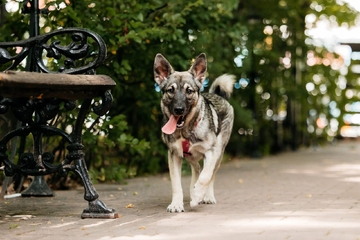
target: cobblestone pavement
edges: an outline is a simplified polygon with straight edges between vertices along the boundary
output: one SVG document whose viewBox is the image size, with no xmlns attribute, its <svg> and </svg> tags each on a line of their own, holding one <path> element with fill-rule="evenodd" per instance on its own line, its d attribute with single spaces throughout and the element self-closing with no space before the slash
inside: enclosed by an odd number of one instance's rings
<svg viewBox="0 0 360 240">
<path fill-rule="evenodd" d="M 101 240 L 116 239 L 162 239 L 166 240 L 179 239 L 242 239 L 246 240 L 257 239 L 289 239 L 310 240 L 314 239 L 355 240 L 360 239 L 360 143 L 349 141 L 316 149 L 311 148 L 257 159 L 246 159 L 234 160 L 222 165 L 217 175 L 215 190 L 218 203 L 214 205 L 201 205 L 193 209 L 189 208 L 189 176 L 183 177 L 186 213 L 167 213 L 166 208 L 171 199 L 170 181 L 167 174 L 159 176 L 143 177 L 128 180 L 127 185 L 105 184 L 96 185 L 101 200 L 118 211 L 121 217 L 117 219 L 81 219 L 80 216 L 83 209 L 87 207 L 87 202 L 83 198 L 83 189 L 55 192 L 55 197 L 47 198 L 14 198 L 0 201 L 0 239 L 62 239 L 97 239 Z"/>
</svg>

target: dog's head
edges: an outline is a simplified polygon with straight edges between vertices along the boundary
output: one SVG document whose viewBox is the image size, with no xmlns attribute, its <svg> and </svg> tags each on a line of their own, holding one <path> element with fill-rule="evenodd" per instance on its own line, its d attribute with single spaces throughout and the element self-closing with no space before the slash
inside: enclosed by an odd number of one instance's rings
<svg viewBox="0 0 360 240">
<path fill-rule="evenodd" d="M 206 55 L 202 52 L 196 59 L 188 71 L 179 72 L 174 70 L 170 63 L 166 60 L 164 56 L 160 54 L 156 55 L 154 63 L 154 77 L 156 82 L 159 86 L 163 94 L 161 105 L 163 113 L 165 114 L 168 121 L 162 129 L 164 133 L 171 134 L 178 128 L 184 128 L 186 118 L 199 99 L 201 86 L 206 76 L 207 63 L 206 60 Z"/>
</svg>

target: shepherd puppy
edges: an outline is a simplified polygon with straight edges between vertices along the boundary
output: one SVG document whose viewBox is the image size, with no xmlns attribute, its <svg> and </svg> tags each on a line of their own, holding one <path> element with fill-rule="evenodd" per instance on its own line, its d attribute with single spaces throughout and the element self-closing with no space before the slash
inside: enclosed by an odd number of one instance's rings
<svg viewBox="0 0 360 240">
<path fill-rule="evenodd" d="M 172 187 L 172 202 L 167 208 L 167 212 L 184 212 L 183 195 L 181 183 L 181 173 L 182 159 L 185 158 L 191 166 L 192 174 L 190 189 L 190 195 L 191 197 L 190 206 L 194 207 L 201 203 L 211 204 L 215 204 L 214 187 L 215 174 L 219 167 L 223 156 L 224 150 L 229 140 L 232 129 L 234 117 L 233 108 L 227 101 L 232 93 L 235 76 L 224 74 L 216 79 L 211 86 L 208 93 L 199 93 L 206 76 L 207 66 L 206 56 L 203 52 L 196 59 L 188 71 L 175 71 L 171 65 L 163 55 L 157 53 L 154 63 L 154 74 L 155 82 L 159 85 L 162 92 L 161 107 L 163 114 L 162 138 L 168 149 L 168 162 Z M 203 158 L 203 169 L 201 169 L 199 162 Z"/>
</svg>

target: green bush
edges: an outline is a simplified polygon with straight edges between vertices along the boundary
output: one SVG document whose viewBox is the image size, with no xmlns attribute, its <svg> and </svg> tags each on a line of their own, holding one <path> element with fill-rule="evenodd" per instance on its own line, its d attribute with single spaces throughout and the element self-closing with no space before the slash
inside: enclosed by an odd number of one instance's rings
<svg viewBox="0 0 360 240">
<path fill-rule="evenodd" d="M 86 151 L 86 161 L 92 177 L 100 181 L 112 180 L 117 181 L 140 174 L 161 172 L 167 170 L 166 149 L 160 138 L 161 119 L 160 100 L 161 94 L 154 91 L 153 70 L 153 59 L 157 52 L 164 54 L 176 70 L 187 70 L 190 66 L 191 60 L 201 52 L 206 52 L 208 59 L 208 76 L 211 81 L 223 73 L 230 73 L 250 81 L 249 86 L 235 90 L 232 100 L 236 115 L 233 134 L 228 146 L 229 153 L 239 155 L 251 155 L 254 145 L 254 128 L 257 132 L 259 151 L 263 154 L 269 154 L 289 148 L 295 148 L 322 139 L 328 139 L 326 129 L 318 134 L 309 133 L 307 127 L 310 110 L 316 109 L 317 115 L 324 114 L 330 119 L 328 106 L 319 103 L 325 94 L 314 95 L 306 91 L 305 85 L 312 80 L 315 74 L 322 73 L 324 84 L 328 86 L 327 95 L 341 106 L 345 104 L 335 93 L 338 72 L 325 65 L 306 66 L 307 52 L 312 51 L 321 59 L 330 51 L 325 48 L 308 44 L 310 37 L 306 35 L 305 16 L 313 13 L 317 20 L 324 18 L 336 19 L 338 24 L 346 23 L 350 25 L 354 23 L 357 13 L 346 4 L 338 5 L 333 0 L 319 0 L 314 2 L 303 0 L 282 1 L 272 0 L 242 1 L 238 0 L 180 1 L 90 0 L 65 2 L 62 0 L 48 1 L 48 5 L 56 9 L 41 17 L 41 32 L 68 27 L 81 27 L 90 29 L 101 35 L 107 44 L 108 50 L 106 62 L 97 69 L 97 73 L 109 75 L 116 81 L 117 85 L 113 92 L 114 102 L 107 117 L 98 119 L 99 126 L 93 125 L 96 115 L 88 119 L 90 127 L 83 135 L 85 146 L 90 146 Z M 17 12 L 5 14 L 1 11 L 1 30 L 0 41 L 11 41 L 23 39 L 28 36 L 29 16 Z M 269 110 L 277 114 L 281 111 L 288 111 L 284 119 L 278 120 L 267 115 Z M 279 60 L 289 55 L 291 66 L 286 67 Z M 63 125 L 71 124 L 72 118 L 68 115 Z M 234 61 L 236 57 L 241 57 L 242 64 L 236 65 Z M 273 29 L 271 34 L 265 32 L 266 27 Z M 321 5 L 321 11 L 313 6 Z M 4 6 L 5 2 L 1 0 L 0 5 Z"/>
</svg>

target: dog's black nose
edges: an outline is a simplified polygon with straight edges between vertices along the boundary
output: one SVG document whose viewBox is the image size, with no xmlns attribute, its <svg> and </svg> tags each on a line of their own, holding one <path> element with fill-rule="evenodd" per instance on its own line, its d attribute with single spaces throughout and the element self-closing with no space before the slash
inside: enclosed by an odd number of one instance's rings
<svg viewBox="0 0 360 240">
<path fill-rule="evenodd" d="M 174 109 L 175 114 L 180 115 L 182 115 L 184 112 L 184 108 L 179 107 Z"/>
</svg>

